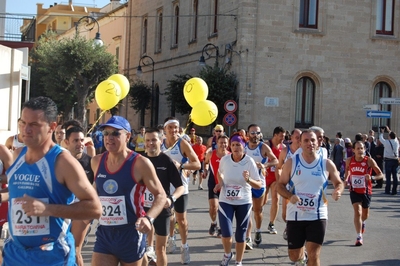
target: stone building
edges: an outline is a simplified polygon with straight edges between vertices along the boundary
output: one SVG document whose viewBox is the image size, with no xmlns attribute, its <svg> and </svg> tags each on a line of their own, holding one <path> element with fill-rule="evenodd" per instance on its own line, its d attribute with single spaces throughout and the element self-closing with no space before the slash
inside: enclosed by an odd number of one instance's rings
<svg viewBox="0 0 400 266">
<path fill-rule="evenodd" d="M 323 126 L 327 135 L 333 137 L 338 130 L 342 131 L 344 136 L 353 137 L 356 132 L 367 132 L 371 127 L 386 124 L 395 131 L 399 130 L 399 112 L 396 105 L 379 105 L 379 97 L 398 97 L 399 69 L 399 48 L 400 2 L 392 0 L 372 1 L 364 0 L 342 1 L 314 0 L 223 0 L 135 0 L 128 3 L 130 18 L 127 27 L 127 43 L 125 73 L 134 80 L 139 60 L 145 54 L 154 60 L 154 81 L 161 89 L 156 110 L 160 122 L 171 112 L 162 94 L 169 79 L 173 79 L 173 75 L 189 73 L 194 76 L 199 74 L 198 61 L 205 46 L 210 42 L 219 48 L 219 64 L 236 72 L 239 81 L 238 94 L 237 128 L 244 127 L 251 123 L 260 124 L 265 136 L 271 136 L 273 128 L 278 125 L 290 130 L 295 127 L 306 128 L 312 125 Z M 368 119 L 363 106 L 374 104 L 381 110 L 392 111 L 392 119 Z M 152 67 L 143 67 L 144 79 L 151 85 Z M 207 64 L 213 64 L 215 57 L 207 59 Z"/>
</svg>

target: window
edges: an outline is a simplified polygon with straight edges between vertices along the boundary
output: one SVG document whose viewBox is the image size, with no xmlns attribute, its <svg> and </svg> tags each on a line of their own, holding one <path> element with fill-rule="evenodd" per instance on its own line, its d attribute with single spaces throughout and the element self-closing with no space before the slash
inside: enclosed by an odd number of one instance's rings
<svg viewBox="0 0 400 266">
<path fill-rule="evenodd" d="M 300 6 L 299 23 L 299 27 L 302 28 L 312 28 L 317 29 L 318 23 L 318 0 L 300 0 Z"/>
<path fill-rule="evenodd" d="M 162 33 L 163 19 L 163 15 L 162 11 L 159 11 L 157 20 L 157 24 L 156 33 L 157 31 L 156 40 L 156 52 L 161 52 L 162 46 Z"/>
<path fill-rule="evenodd" d="M 214 0 L 214 4 L 213 8 L 214 14 L 213 21 L 212 26 L 213 24 L 212 34 L 214 34 L 218 33 L 218 0 Z"/>
<path fill-rule="evenodd" d="M 173 36 L 173 47 L 176 47 L 178 45 L 179 33 L 179 6 L 175 6 L 174 13 Z"/>
<path fill-rule="evenodd" d="M 389 35 L 393 35 L 393 29 L 394 7 L 394 0 L 378 0 L 376 1 L 377 5 L 376 10 L 377 10 L 376 19 L 376 34 Z"/>
<path fill-rule="evenodd" d="M 295 127 L 302 128 L 306 128 L 310 127 L 314 125 L 314 116 L 315 94 L 315 83 L 311 78 L 307 77 L 303 77 L 297 82 L 296 93 L 296 98 L 295 121 Z"/>
<path fill-rule="evenodd" d="M 380 98 L 390 98 L 392 94 L 392 90 L 387 82 L 380 82 L 378 83 L 377 83 L 374 89 L 373 96 L 373 103 L 375 104 L 379 104 L 380 102 Z M 390 128 L 390 119 L 386 118 L 373 118 L 372 121 L 372 125 L 373 127 L 383 125 L 388 125 Z M 381 111 L 391 111 L 391 105 L 386 105 L 384 104 L 379 106 L 381 106 Z"/>
<path fill-rule="evenodd" d="M 194 0 L 193 3 L 192 23 L 191 37 L 190 41 L 192 41 L 197 40 L 197 36 L 198 18 L 198 0 Z"/>
<path fill-rule="evenodd" d="M 143 22 L 142 40 L 142 54 L 148 53 L 147 52 L 147 39 L 148 21 L 146 17 Z"/>
</svg>

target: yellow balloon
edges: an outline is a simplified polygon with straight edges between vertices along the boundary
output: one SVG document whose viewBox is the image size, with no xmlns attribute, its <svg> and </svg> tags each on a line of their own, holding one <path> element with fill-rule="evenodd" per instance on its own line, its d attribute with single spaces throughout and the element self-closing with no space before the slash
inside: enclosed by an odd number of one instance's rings
<svg viewBox="0 0 400 266">
<path fill-rule="evenodd" d="M 208 87 L 206 83 L 203 79 L 195 77 L 190 79 L 186 82 L 183 90 L 184 96 L 186 100 L 191 107 L 194 107 L 198 102 L 206 100 L 208 95 Z"/>
<path fill-rule="evenodd" d="M 121 91 L 120 87 L 117 82 L 116 82 L 112 80 L 106 80 L 99 83 L 97 87 L 95 93 L 95 98 L 98 105 L 102 110 L 109 110 L 118 104 L 118 103 L 120 99 Z"/>
<path fill-rule="evenodd" d="M 192 122 L 197 125 L 202 126 L 207 126 L 213 123 L 216 119 L 218 115 L 218 109 L 216 105 L 211 101 L 207 100 L 203 100 L 203 101 L 198 102 L 193 108 L 190 115 Z"/>
<path fill-rule="evenodd" d="M 120 100 L 124 99 L 127 95 L 128 94 L 130 89 L 130 85 L 129 81 L 124 75 L 120 74 L 114 74 L 109 77 L 108 80 L 112 80 L 116 82 L 120 87 L 121 91 Z"/>
</svg>

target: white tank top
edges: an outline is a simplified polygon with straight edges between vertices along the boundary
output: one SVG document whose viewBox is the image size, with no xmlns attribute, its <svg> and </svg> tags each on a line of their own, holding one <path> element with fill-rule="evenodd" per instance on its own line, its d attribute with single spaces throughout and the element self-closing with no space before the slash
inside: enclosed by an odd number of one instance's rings
<svg viewBox="0 0 400 266">
<path fill-rule="evenodd" d="M 18 138 L 18 134 L 16 135 L 14 135 L 12 146 L 13 146 L 13 150 L 17 149 L 18 148 L 23 147 L 26 145 L 23 143 L 19 142 Z"/>
<path fill-rule="evenodd" d="M 245 151 L 247 155 L 251 157 L 256 163 L 258 162 L 264 164 L 265 164 L 268 158 L 263 157 L 262 154 L 262 147 L 263 143 L 261 141 L 255 149 L 252 149 L 248 147 L 248 143 L 246 143 L 245 147 Z M 265 177 L 266 176 L 263 176 L 261 169 L 258 169 L 259 175 L 262 183 L 262 187 L 266 188 Z"/>
<path fill-rule="evenodd" d="M 182 139 L 178 140 L 173 147 L 167 148 L 165 144 L 165 138 L 161 146 L 161 151 L 167 155 L 172 159 L 182 164 L 184 164 L 188 162 L 188 158 L 184 157 L 181 151 L 180 146 Z M 188 186 L 189 182 L 189 177 L 186 177 L 185 173 L 181 170 L 180 169 L 180 174 L 185 191 L 183 194 L 184 195 L 188 194 L 189 192 Z M 170 188 L 170 192 L 173 193 L 175 189 L 171 183 Z"/>
<path fill-rule="evenodd" d="M 287 214 L 286 216 L 288 221 L 311 221 L 324 219 L 328 219 L 327 202 L 326 189 L 328 185 L 328 172 L 326 169 L 326 161 L 328 160 L 319 155 L 310 165 L 303 158 L 302 154 L 296 154 L 292 159 L 292 164 L 291 175 L 289 183 L 289 191 L 298 196 L 301 201 L 294 204 L 289 202 L 287 206 Z"/>
</svg>

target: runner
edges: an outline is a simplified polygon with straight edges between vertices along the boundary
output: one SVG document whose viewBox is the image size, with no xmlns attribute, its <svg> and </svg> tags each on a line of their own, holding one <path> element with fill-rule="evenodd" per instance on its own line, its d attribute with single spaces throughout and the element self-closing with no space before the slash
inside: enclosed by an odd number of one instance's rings
<svg viewBox="0 0 400 266">
<path fill-rule="evenodd" d="M 12 159 L 12 154 L 8 148 L 4 145 L 0 144 L 0 175 L 4 175 L 6 170 L 11 166 L 13 158 Z M 5 200 L 9 200 L 5 197 L 4 196 L 2 204 L 0 201 L 0 232 L 3 228 L 3 225 L 7 222 L 8 206 L 8 202 Z M 7 179 L 5 178 L 0 177 L 0 183 L 1 189 L 6 189 L 7 187 Z M 3 240 L 1 240 L 0 251 L 0 263 L 2 263 L 2 254 L 1 252 L 3 248 Z"/>
<path fill-rule="evenodd" d="M 219 206 L 218 215 L 220 223 L 222 236 L 222 241 L 224 252 L 223 258 L 220 265 L 223 266 L 229 265 L 230 260 L 235 256 L 232 252 L 233 218 L 235 215 L 236 221 L 236 230 L 235 234 L 236 248 L 236 265 L 242 265 L 242 261 L 245 249 L 245 236 L 251 212 L 252 201 L 251 188 L 257 189 L 261 189 L 262 185 L 256 164 L 252 158 L 245 154 L 245 149 L 246 137 L 235 132 L 230 138 L 230 148 L 233 154 L 221 158 L 218 174 L 218 183 L 214 189 L 215 194 L 221 189 L 219 200 Z"/>
<path fill-rule="evenodd" d="M 221 158 L 226 155 L 231 153 L 228 150 L 228 144 L 229 138 L 225 135 L 220 135 L 217 140 L 217 150 L 209 150 L 206 155 L 204 163 L 204 167 L 203 178 L 208 178 L 208 193 L 209 211 L 209 215 L 211 219 L 211 224 L 209 230 L 209 234 L 212 236 L 216 236 L 220 237 L 221 233 L 217 223 L 217 214 L 218 210 L 219 200 L 220 191 L 213 191 L 217 183 L 218 185 L 218 179 L 217 175 Z"/>
<path fill-rule="evenodd" d="M 300 147 L 300 136 L 302 132 L 298 129 L 294 129 L 291 133 L 291 143 L 289 144 L 284 148 L 282 150 L 279 157 L 279 161 L 277 166 L 276 169 L 277 180 L 279 180 L 282 170 L 283 165 L 288 159 L 293 157 L 295 153 Z M 282 202 L 282 218 L 285 223 L 286 223 L 286 217 L 287 205 L 289 201 L 287 199 L 283 199 Z M 287 229 L 285 225 L 285 231 L 284 229 L 283 236 L 284 240 L 287 240 Z"/>
<path fill-rule="evenodd" d="M 160 149 L 169 156 L 174 162 L 175 166 L 179 169 L 182 181 L 185 191 L 181 197 L 175 202 L 174 206 L 176 219 L 179 226 L 179 233 L 181 237 L 181 264 L 189 264 L 190 260 L 189 247 L 187 243 L 188 233 L 187 208 L 189 191 L 188 187 L 190 171 L 196 170 L 200 170 L 200 163 L 189 142 L 182 140 L 178 134 L 179 130 L 179 121 L 174 117 L 165 118 L 164 129 L 166 137 Z M 170 230 L 170 236 L 168 242 L 167 252 L 172 253 L 174 252 L 176 246 L 174 232 L 171 228 L 176 224 L 171 220 Z"/>
<path fill-rule="evenodd" d="M 19 117 L 18 122 L 18 131 L 19 133 L 13 136 L 11 136 L 8 138 L 7 139 L 5 145 L 9 150 L 13 151 L 18 148 L 23 147 L 25 146 L 23 142 L 21 130 L 20 120 L 22 120 Z"/>
<path fill-rule="evenodd" d="M 365 155 L 365 147 L 363 141 L 358 141 L 353 144 L 353 149 L 354 155 L 346 160 L 346 168 L 345 183 L 349 184 L 350 196 L 354 211 L 354 223 L 357 235 L 355 245 L 360 247 L 363 243 L 363 239 L 362 235 L 365 231 L 365 222 L 369 215 L 369 210 L 372 194 L 372 178 L 371 173 L 373 169 L 376 172 L 375 179 L 382 179 L 383 175 L 381 171 L 374 160 L 368 156 Z"/>
<path fill-rule="evenodd" d="M 268 234 L 277 234 L 277 230 L 275 228 L 274 224 L 278 214 L 279 206 L 279 194 L 277 193 L 276 184 L 277 177 L 275 172 L 276 166 L 271 167 L 267 168 L 266 185 L 266 194 L 264 198 L 263 206 L 267 203 L 269 189 L 271 192 L 271 198 L 270 217 L 270 221 L 268 227 Z M 282 143 L 285 138 L 286 131 L 281 127 L 279 126 L 274 129 L 272 139 L 267 142 L 276 158 L 279 158 L 280 152 L 281 154 L 282 149 L 287 146 Z"/>
<path fill-rule="evenodd" d="M 163 137 L 161 133 L 156 129 L 150 129 L 145 132 L 145 147 L 147 152 L 146 155 L 153 164 L 156 170 L 157 175 L 162 185 L 167 196 L 167 202 L 162 211 L 154 221 L 154 226 L 151 233 L 148 234 L 148 246 L 146 254 L 153 253 L 152 249 L 153 247 L 153 232 L 155 229 L 156 237 L 156 246 L 155 253 L 157 260 L 153 259 L 158 266 L 165 266 L 169 263 L 167 261 L 166 248 L 169 231 L 169 223 L 172 212 L 172 208 L 177 199 L 184 193 L 184 189 L 180 175 L 173 161 L 165 154 L 161 152 L 161 145 Z M 152 206 L 154 197 L 148 189 L 146 189 L 145 194 L 144 206 L 146 211 Z M 172 195 L 170 193 L 170 185 L 172 185 L 175 189 Z"/>
<path fill-rule="evenodd" d="M 76 158 L 83 168 L 91 185 L 94 179 L 94 174 L 91 168 L 91 157 L 83 152 L 84 146 L 84 138 L 83 128 L 79 127 L 72 127 L 67 130 L 65 137 L 65 144 L 67 145 L 67 149 L 71 154 L 72 156 Z M 82 246 L 83 248 L 85 238 L 91 225 L 90 220 L 72 220 L 71 231 L 74 237 L 75 241 L 75 248 L 77 264 L 79 266 L 83 266 L 84 264 L 83 258 L 81 252 Z M 76 201 L 80 201 L 77 198 Z"/>
<path fill-rule="evenodd" d="M 288 248 L 289 258 L 298 265 L 320 265 L 320 253 L 325 234 L 326 224 L 328 217 L 326 190 L 329 178 L 334 186 L 334 190 L 332 196 L 334 200 L 338 200 L 343 190 L 343 184 L 340 179 L 338 172 L 332 161 L 324 158 L 317 153 L 318 142 L 316 134 L 310 130 L 306 130 L 302 132 L 300 139 L 302 152 L 287 160 L 283 166 L 282 172 L 277 187 L 279 192 L 282 196 L 290 201 L 287 207 L 287 226 Z M 289 190 L 285 187 L 289 184 Z M 304 248 L 306 248 L 308 255 L 305 252 Z"/>
<path fill-rule="evenodd" d="M 224 135 L 224 129 L 222 125 L 218 124 L 214 127 L 213 136 L 213 137 L 208 139 L 207 142 L 207 149 L 209 149 L 211 147 L 212 150 L 216 150 L 217 140 L 220 135 Z"/>
<path fill-rule="evenodd" d="M 57 125 L 56 121 L 58 113 L 56 105 L 52 100 L 46 97 L 38 97 L 31 99 L 23 104 L 20 124 L 23 141 L 27 146 L 13 152 L 15 161 L 7 171 L 7 175 L 9 186 L 9 219 L 11 223 L 9 228 L 11 237 L 6 241 L 4 249 L 4 265 L 60 265 L 75 265 L 75 258 L 74 240 L 70 230 L 70 219 L 99 219 L 101 212 L 101 205 L 95 191 L 89 182 L 79 162 L 68 152 L 62 149 L 52 141 L 52 135 Z M 71 204 L 74 195 L 81 200 Z M 36 230 L 27 230 L 28 227 Z M 6 200 L 2 196 L 2 201 Z"/>
<path fill-rule="evenodd" d="M 254 241 L 256 245 L 260 245 L 262 241 L 261 228 L 263 217 L 263 206 L 265 194 L 265 170 L 269 168 L 273 167 L 277 165 L 278 161 L 276 157 L 269 146 L 263 142 L 262 143 L 260 138 L 261 134 L 261 130 L 259 126 L 255 124 L 248 125 L 248 137 L 249 141 L 246 143 L 245 150 L 246 154 L 252 158 L 256 163 L 256 164 L 262 185 L 261 189 L 251 189 L 252 193 L 252 199 L 254 218 L 256 226 L 256 232 L 255 236 Z M 250 217 L 249 222 L 246 234 L 246 249 L 252 249 L 253 247 L 251 237 L 252 221 Z"/>
<path fill-rule="evenodd" d="M 139 154 L 128 149 L 127 144 L 130 137 L 131 128 L 128 121 L 120 116 L 113 116 L 104 124 L 100 125 L 104 138 L 104 144 L 107 151 L 92 158 L 92 168 L 95 173 L 95 186 L 103 207 L 103 212 L 99 220 L 99 225 L 96 232 L 96 240 L 91 264 L 95 266 L 100 265 L 142 265 L 143 256 L 145 252 L 146 236 L 150 231 L 154 220 L 162 210 L 166 203 L 166 195 L 150 161 Z M 152 206 L 145 214 L 143 206 L 143 194 L 146 188 L 154 195 L 154 201 Z"/>
<path fill-rule="evenodd" d="M 203 141 L 202 137 L 198 136 L 197 135 L 196 142 L 192 147 L 196 154 L 200 162 L 201 166 L 200 170 L 197 170 L 193 172 L 193 185 L 195 185 L 197 180 L 197 176 L 199 176 L 199 179 L 198 190 L 203 190 L 202 184 L 203 180 L 202 175 L 203 175 L 204 163 L 206 151 L 206 147 L 207 146 L 203 145 Z"/>
<path fill-rule="evenodd" d="M 145 153 L 145 144 L 144 140 L 145 128 L 143 125 L 140 129 L 139 134 L 136 134 L 132 141 L 134 143 L 135 147 L 135 152 L 140 153 L 138 154 L 144 155 Z"/>
</svg>

